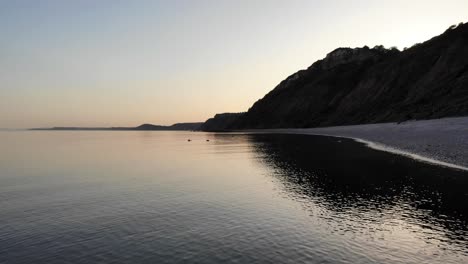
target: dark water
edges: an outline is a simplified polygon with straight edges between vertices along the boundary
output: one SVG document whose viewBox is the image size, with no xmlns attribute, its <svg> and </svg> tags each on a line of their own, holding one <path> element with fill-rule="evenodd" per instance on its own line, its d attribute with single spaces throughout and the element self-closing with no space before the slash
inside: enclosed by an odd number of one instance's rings
<svg viewBox="0 0 468 264">
<path fill-rule="evenodd" d="M 0 263 L 468 263 L 468 173 L 437 167 L 394 155 L 369 149 L 350 140 L 324 137 L 292 135 L 241 135 L 176 132 L 0 132 Z"/>
</svg>

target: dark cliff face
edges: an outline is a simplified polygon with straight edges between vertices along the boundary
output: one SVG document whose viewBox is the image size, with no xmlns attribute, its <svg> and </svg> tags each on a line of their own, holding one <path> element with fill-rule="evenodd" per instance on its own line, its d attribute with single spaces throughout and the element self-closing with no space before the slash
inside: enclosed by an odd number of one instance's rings
<svg viewBox="0 0 468 264">
<path fill-rule="evenodd" d="M 191 123 L 177 123 L 170 126 L 168 127 L 172 130 L 199 130 L 203 122 L 193 122 Z"/>
<path fill-rule="evenodd" d="M 370 49 L 366 47 L 356 49 L 340 48 L 330 53 L 322 60 L 316 62 L 306 70 L 302 70 L 290 76 L 251 107 L 249 111 L 232 122 L 225 128 L 236 129 L 252 128 L 309 127 L 401 121 L 409 119 L 424 119 L 468 115 L 468 23 L 448 30 L 443 34 L 421 44 L 416 45 L 404 51 L 388 50 L 381 47 Z"/>
<path fill-rule="evenodd" d="M 233 124 L 238 121 L 238 119 L 244 115 L 244 113 L 225 113 L 221 114 L 216 114 L 215 117 L 208 119 L 202 126 L 201 124 L 200 130 L 205 131 L 223 131 L 231 128 L 235 125 Z"/>
</svg>

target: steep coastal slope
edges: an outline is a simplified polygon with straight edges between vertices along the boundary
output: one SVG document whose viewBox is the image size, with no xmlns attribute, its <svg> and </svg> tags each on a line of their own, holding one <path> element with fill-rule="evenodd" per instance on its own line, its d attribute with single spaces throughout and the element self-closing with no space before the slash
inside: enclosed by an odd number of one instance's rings
<svg viewBox="0 0 468 264">
<path fill-rule="evenodd" d="M 259 100 L 244 114 L 238 114 L 236 118 L 229 116 L 230 120 L 225 121 L 226 115 L 217 116 L 201 128 L 206 130 L 269 128 L 299 128 L 389 122 L 399 122 L 412 119 L 428 119 L 468 115 L 468 23 L 452 27 L 439 36 L 400 52 L 395 49 L 386 49 L 380 46 L 371 49 L 367 47 L 354 49 L 340 48 L 328 54 L 325 58 L 314 63 L 308 69 L 299 71 L 287 78 L 263 98 Z"/>
</svg>

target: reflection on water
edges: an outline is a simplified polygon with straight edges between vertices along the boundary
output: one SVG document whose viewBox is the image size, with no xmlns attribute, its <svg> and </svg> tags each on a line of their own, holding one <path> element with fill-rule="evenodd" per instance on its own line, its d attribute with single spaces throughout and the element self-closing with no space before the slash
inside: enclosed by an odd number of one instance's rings
<svg viewBox="0 0 468 264">
<path fill-rule="evenodd" d="M 257 159 L 269 168 L 269 175 L 277 180 L 284 196 L 299 202 L 314 217 L 327 222 L 327 228 L 332 232 L 353 238 L 360 235 L 364 239 L 371 239 L 381 246 L 406 251 L 410 254 L 432 255 L 435 260 L 447 251 L 464 259 L 468 254 L 468 174 L 463 171 L 448 169 L 423 163 L 400 156 L 371 149 L 351 140 L 328 137 L 301 135 L 275 135 L 255 134 L 248 137 Z M 225 139 L 230 136 L 223 135 L 218 137 Z"/>
<path fill-rule="evenodd" d="M 443 250 L 452 249 L 466 255 L 468 251 L 468 177 L 466 172 L 427 165 L 404 157 L 357 146 L 362 145 L 351 140 L 317 136 L 279 135 L 253 135 L 251 139 L 260 160 L 273 168 L 273 174 L 282 184 L 285 195 L 299 201 L 306 208 L 311 208 L 311 214 L 315 214 L 318 206 L 321 210 L 316 216 L 333 221 L 335 231 L 343 233 L 354 233 L 370 232 L 372 236 L 392 234 L 395 226 L 404 226 L 406 232 L 413 232 L 416 237 Z"/>
<path fill-rule="evenodd" d="M 222 134 L 179 132 L 118 132 L 100 131 L 44 132 L 0 132 L 0 263 L 297 263 L 466 263 L 468 259 L 468 176 L 466 172 L 451 170 L 417 162 L 406 158 L 370 149 L 350 140 L 315 136 Z"/>
</svg>

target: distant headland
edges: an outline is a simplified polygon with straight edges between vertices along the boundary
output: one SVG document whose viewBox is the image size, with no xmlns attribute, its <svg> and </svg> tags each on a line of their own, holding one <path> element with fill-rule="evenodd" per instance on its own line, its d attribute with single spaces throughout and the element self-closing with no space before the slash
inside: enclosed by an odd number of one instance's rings
<svg viewBox="0 0 468 264">
<path fill-rule="evenodd" d="M 193 123 L 178 123 L 168 126 L 157 125 L 149 124 L 143 124 L 139 126 L 135 127 L 62 127 L 40 128 L 32 128 L 28 130 L 57 130 L 62 131 L 79 130 L 102 131 L 100 130 L 125 131 L 189 131 L 198 130 L 203 123 L 201 122 L 195 122 Z"/>
</svg>

